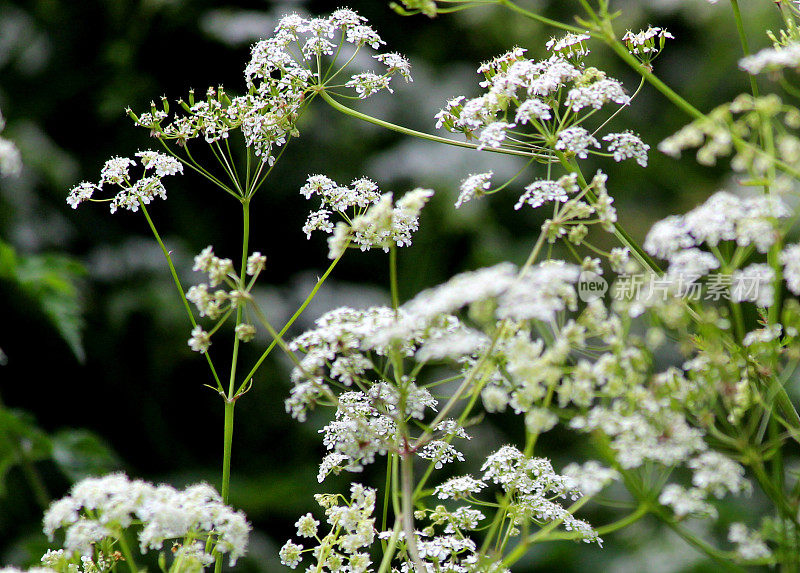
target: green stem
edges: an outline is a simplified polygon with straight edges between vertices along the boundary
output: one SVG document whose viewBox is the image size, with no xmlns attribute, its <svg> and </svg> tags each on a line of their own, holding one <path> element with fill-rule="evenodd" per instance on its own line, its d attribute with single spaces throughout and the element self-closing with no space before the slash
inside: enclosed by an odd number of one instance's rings
<svg viewBox="0 0 800 573">
<path fill-rule="evenodd" d="M 509 9 L 546 25 L 550 26 L 578 34 L 582 34 L 586 32 L 585 29 L 577 27 L 554 20 L 545 17 L 522 8 L 518 6 L 509 0 L 497 0 L 497 3 L 508 8 Z"/>
<path fill-rule="evenodd" d="M 232 450 L 232 443 L 235 400 L 225 400 L 224 415 L 224 429 L 223 468 L 221 494 L 224 503 L 228 502 L 230 486 L 230 482 Z"/>
<path fill-rule="evenodd" d="M 394 131 L 422 139 L 459 147 L 477 150 L 479 145 L 449 139 L 414 130 L 375 118 L 352 109 L 335 100 L 326 90 L 320 90 L 319 93 L 324 100 L 336 110 L 350 116 L 385 128 Z M 501 148 L 485 148 L 483 151 L 519 156 L 529 158 L 536 155 L 529 152 L 512 150 Z"/>
<path fill-rule="evenodd" d="M 402 520 L 398 517 L 395 522 L 391 538 L 390 538 L 387 546 L 384 550 L 382 560 L 379 567 L 378 573 L 386 573 L 390 570 L 391 562 L 395 552 L 396 546 L 402 526 Z"/>
<path fill-rule="evenodd" d="M 627 516 L 619 520 L 598 528 L 595 531 L 600 535 L 605 535 L 624 528 L 632 524 L 642 518 L 649 513 L 649 505 L 645 504 L 640 504 L 636 510 Z"/>
<path fill-rule="evenodd" d="M 397 268 L 397 246 L 393 243 L 390 248 L 390 279 L 392 303 L 393 308 L 396 312 L 400 306 L 399 302 Z"/>
<path fill-rule="evenodd" d="M 557 527 L 564 521 L 564 517 L 550 522 L 546 525 L 540 528 L 536 533 L 525 538 L 503 559 L 503 566 L 510 566 L 524 556 L 531 544 L 541 541 L 545 538 Z M 589 501 L 590 497 L 584 497 L 577 501 L 567 510 L 569 514 L 572 514 Z"/>
<path fill-rule="evenodd" d="M 127 566 L 131 573 L 138 573 L 138 568 L 125 535 L 124 531 L 120 531 L 119 534 L 118 541 L 120 545 L 121 551 L 125 559 Z"/>
<path fill-rule="evenodd" d="M 140 201 L 140 206 L 150 228 L 168 264 L 173 281 L 178 291 L 192 326 L 196 328 L 197 324 L 185 295 L 185 292 L 178 277 L 176 270 L 172 261 L 170 252 L 165 246 L 150 217 L 145 205 Z M 208 352 L 203 352 L 219 391 L 223 392 L 223 387 Z"/>
<path fill-rule="evenodd" d="M 731 6 L 733 11 L 739 37 L 743 50 L 744 56 L 749 56 L 751 52 L 750 51 L 745 31 L 741 14 L 739 7 L 738 0 L 730 0 Z M 755 99 L 759 97 L 759 92 L 757 82 L 755 76 L 751 74 L 748 74 L 750 81 L 752 93 Z"/>
<path fill-rule="evenodd" d="M 313 299 L 327 278 L 341 259 L 348 248 L 345 247 L 340 254 L 329 266 L 325 272 L 318 280 L 316 284 L 304 301 L 279 332 L 277 336 L 282 337 L 286 332 L 299 317 Z M 277 343 L 276 339 L 273 340 L 259 358 L 245 377 L 238 391 L 240 391 L 254 375 L 264 361 L 269 355 Z"/>
<path fill-rule="evenodd" d="M 414 499 L 413 498 L 413 461 L 414 453 L 407 451 L 400 455 L 402 502 L 402 516 L 406 545 L 409 555 L 415 567 L 419 571 L 427 571 L 427 568 L 423 565 L 417 548 L 413 514 Z"/>
</svg>

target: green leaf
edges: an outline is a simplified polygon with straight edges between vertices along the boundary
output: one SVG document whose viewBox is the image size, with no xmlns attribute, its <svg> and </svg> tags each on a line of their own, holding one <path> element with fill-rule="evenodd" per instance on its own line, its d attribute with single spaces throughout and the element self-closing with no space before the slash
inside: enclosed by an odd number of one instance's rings
<svg viewBox="0 0 800 573">
<path fill-rule="evenodd" d="M 77 261 L 67 256 L 54 254 L 20 256 L 15 254 L 14 249 L 0 240 L 0 279 L 6 279 L 16 284 L 26 295 L 35 300 L 40 309 L 54 326 L 79 361 L 84 362 L 85 356 L 81 334 L 84 324 L 82 316 L 82 307 L 76 283 L 78 278 L 85 274 L 85 268 Z"/>
<path fill-rule="evenodd" d="M 0 494 L 5 493 L 5 477 L 11 468 L 25 460 L 32 462 L 49 458 L 53 450 L 53 444 L 47 434 L 38 427 L 32 415 L 26 412 L 13 410 L 0 409 Z"/>
<path fill-rule="evenodd" d="M 65 429 L 57 432 L 52 436 L 53 445 L 52 458 L 61 471 L 72 481 L 77 481 L 86 477 L 103 475 L 121 469 L 123 464 L 115 452 L 99 437 L 94 433 L 81 429 Z"/>
</svg>

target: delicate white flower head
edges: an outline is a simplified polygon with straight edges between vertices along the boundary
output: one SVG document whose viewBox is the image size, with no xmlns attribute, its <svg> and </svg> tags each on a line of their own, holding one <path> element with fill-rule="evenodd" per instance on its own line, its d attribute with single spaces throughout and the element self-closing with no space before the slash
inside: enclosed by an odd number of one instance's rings
<svg viewBox="0 0 800 573">
<path fill-rule="evenodd" d="M 19 150 L 13 142 L 3 137 L 0 137 L 0 176 L 15 176 L 20 173 L 22 166 L 21 156 Z M 5 127 L 5 119 L 0 111 L 0 133 Z"/>
<path fill-rule="evenodd" d="M 522 102 L 517 109 L 515 117 L 515 122 L 522 125 L 534 120 L 545 121 L 551 119 L 552 115 L 550 106 L 538 98 L 533 97 Z"/>
<path fill-rule="evenodd" d="M 743 58 L 739 61 L 739 67 L 743 70 L 753 75 L 756 75 L 765 71 L 770 72 L 780 71 L 784 68 L 800 68 L 800 43 L 795 42 L 785 46 L 765 48 L 753 55 L 747 56 Z"/>
<path fill-rule="evenodd" d="M 487 147 L 495 148 L 499 148 L 506 136 L 507 130 L 514 128 L 516 125 L 500 121 L 495 121 L 485 126 L 479 137 L 478 151 Z"/>
<path fill-rule="evenodd" d="M 789 290 L 796 295 L 800 295 L 800 244 L 792 244 L 784 247 L 780 255 L 780 263 L 784 266 L 783 275 Z"/>
<path fill-rule="evenodd" d="M 621 133 L 609 133 L 601 139 L 608 142 L 608 150 L 613 153 L 613 157 L 615 161 L 619 162 L 625 159 L 633 158 L 641 167 L 647 167 L 649 146 L 642 141 L 639 136 L 628 130 Z"/>
<path fill-rule="evenodd" d="M 380 91 L 386 90 L 393 94 L 393 90 L 389 87 L 391 78 L 386 75 L 377 75 L 371 72 L 363 72 L 352 76 L 350 80 L 344 86 L 354 88 L 359 98 L 364 99 Z"/>
<path fill-rule="evenodd" d="M 663 505 L 671 507 L 675 515 L 680 518 L 688 516 L 706 517 L 707 516 L 715 517 L 717 514 L 717 509 L 706 501 L 706 495 L 703 490 L 696 488 L 685 489 L 677 484 L 668 484 L 663 489 L 659 497 L 658 501 Z"/>
<path fill-rule="evenodd" d="M 120 208 L 134 212 L 138 211 L 141 204 L 147 205 L 156 197 L 166 200 L 166 190 L 161 181 L 163 177 L 183 173 L 183 165 L 172 157 L 153 151 L 141 151 L 136 154 L 140 158 L 144 173 L 138 180 L 131 179 L 130 168 L 137 165 L 135 160 L 125 157 L 115 157 L 106 161 L 101 171 L 101 177 L 98 184 L 83 182 L 71 189 L 66 201 L 73 209 L 86 200 L 110 202 L 110 210 L 113 215 Z M 109 199 L 95 199 L 95 193 L 101 190 L 105 184 L 116 186 L 120 189 L 115 196 Z"/>
<path fill-rule="evenodd" d="M 549 202 L 565 202 L 569 200 L 569 195 L 577 192 L 581 189 L 577 183 L 577 173 L 571 173 L 562 177 L 556 181 L 544 180 L 538 180 L 525 187 L 525 193 L 523 193 L 514 207 L 515 210 L 519 210 L 523 205 L 527 204 L 534 208 L 538 207 Z"/>
<path fill-rule="evenodd" d="M 719 452 L 708 451 L 689 461 L 686 465 L 693 470 L 692 482 L 695 487 L 708 492 L 720 499 L 727 493 L 737 494 L 751 490 L 751 485 L 744 479 L 745 469 L 738 463 Z"/>
<path fill-rule="evenodd" d="M 151 169 L 155 170 L 157 177 L 163 177 L 169 175 L 174 175 L 178 173 L 183 173 L 183 165 L 176 159 L 170 156 L 152 150 L 138 151 L 135 155 L 140 158 L 142 165 L 146 171 Z"/>
<path fill-rule="evenodd" d="M 579 126 L 575 126 L 563 130 L 559 132 L 557 141 L 555 147 L 558 150 L 568 151 L 580 158 L 584 158 L 588 157 L 588 151 L 590 147 L 600 148 L 599 142 L 585 129 Z"/>
<path fill-rule="evenodd" d="M 373 57 L 385 65 L 388 69 L 388 73 L 391 73 L 395 71 L 399 72 L 408 83 L 413 81 L 410 74 L 410 64 L 407 58 L 397 53 L 386 53 L 373 56 Z"/>
<path fill-rule="evenodd" d="M 584 41 L 591 39 L 588 33 L 580 34 L 569 33 L 560 38 L 551 38 L 546 44 L 546 48 L 556 54 L 565 58 L 582 57 L 588 55 L 590 52 Z"/>
<path fill-rule="evenodd" d="M 595 461 L 589 461 L 582 465 L 574 463 L 570 464 L 563 469 L 563 475 L 575 481 L 575 487 L 585 496 L 594 496 L 612 482 L 620 479 L 621 475 L 616 470 L 605 467 Z"/>
<path fill-rule="evenodd" d="M 474 198 L 482 196 L 486 190 L 490 188 L 490 181 L 494 171 L 490 171 L 485 173 L 471 174 L 461 183 L 459 195 L 454 207 L 458 208 Z"/>
<path fill-rule="evenodd" d="M 700 246 L 705 244 L 715 248 L 721 241 L 734 241 L 741 246 L 753 245 L 759 252 L 766 252 L 778 237 L 774 220 L 787 217 L 790 212 L 778 197 L 761 195 L 743 199 L 725 191 L 721 191 L 714 194 L 704 203 L 683 216 L 671 216 L 654 225 L 645 240 L 644 247 L 647 252 L 660 258 L 671 259 L 683 249 Z"/>
<path fill-rule="evenodd" d="M 603 77 L 587 85 L 579 85 L 569 91 L 565 102 L 575 113 L 586 107 L 590 107 L 596 110 L 601 109 L 607 102 L 613 102 L 622 105 L 628 105 L 630 102 L 630 98 L 626 93 L 620 82 L 614 79 Z"/>
<path fill-rule="evenodd" d="M 742 269 L 735 271 L 732 276 L 730 289 L 731 299 L 737 302 L 754 302 L 757 306 L 764 307 L 772 306 L 774 299 L 774 293 L 773 282 L 775 278 L 775 273 L 771 266 L 763 263 L 754 263 Z"/>
<path fill-rule="evenodd" d="M 246 552 L 250 527 L 243 514 L 222 504 L 220 495 L 209 485 L 200 483 L 179 491 L 167 485 L 155 485 L 139 480 L 131 480 L 123 474 L 117 473 L 98 478 L 86 478 L 75 484 L 68 496 L 51 504 L 44 517 L 44 531 L 52 540 L 55 530 L 65 529 L 64 555 L 68 557 L 75 555 L 91 556 L 94 552 L 94 545 L 109 537 L 113 541 L 120 532 L 135 523 L 142 524 L 137 534 L 141 552 L 144 553 L 151 549 L 160 550 L 166 541 L 189 542 L 186 555 L 206 564 L 214 560 L 202 550 L 205 546 L 219 553 L 228 553 L 231 567 Z M 194 547 L 193 541 L 203 540 L 201 548 Z M 50 555 L 48 559 L 57 559 L 57 555 Z"/>
<path fill-rule="evenodd" d="M 730 527 L 728 535 L 728 540 L 737 545 L 736 552 L 740 558 L 747 561 L 768 558 L 772 556 L 772 553 L 764 541 L 759 533 L 749 530 L 743 523 L 733 523 Z"/>
<path fill-rule="evenodd" d="M 392 193 L 386 193 L 363 213 L 352 219 L 351 225 L 341 222 L 336 225 L 333 235 L 328 239 L 329 259 L 339 258 L 350 241 L 363 251 L 381 247 L 387 253 L 393 244 L 399 247 L 411 245 L 411 235 L 419 228 L 419 218 L 422 208 L 433 194 L 433 190 L 417 188 L 407 193 L 392 205 Z"/>
</svg>

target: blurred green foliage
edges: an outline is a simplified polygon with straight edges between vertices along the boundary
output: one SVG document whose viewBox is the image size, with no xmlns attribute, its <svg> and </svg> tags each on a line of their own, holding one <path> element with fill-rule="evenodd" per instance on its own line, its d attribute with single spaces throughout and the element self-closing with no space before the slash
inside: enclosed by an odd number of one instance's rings
<svg viewBox="0 0 800 573">
<path fill-rule="evenodd" d="M 27 565 L 42 547 L 34 470 L 51 498 L 62 496 L 73 479 L 122 467 L 134 476 L 181 485 L 201 478 L 217 484 L 221 454 L 222 406 L 218 396 L 202 386 L 209 381 L 204 361 L 188 350 L 189 328 L 163 260 L 141 217 L 124 213 L 112 217 L 101 207 L 86 205 L 73 213 L 64 202 L 68 189 L 83 179 L 95 180 L 103 162 L 112 155 L 128 155 L 150 145 L 146 132 L 132 128 L 123 108 L 142 110 L 163 94 L 172 99 L 222 83 L 232 92 L 243 90 L 242 72 L 251 42 L 270 33 L 277 17 L 294 9 L 323 14 L 338 6 L 324 2 L 219 0 L 0 0 L 0 108 L 9 121 L 5 135 L 20 146 L 25 167 L 20 178 L 0 180 L 0 346 L 9 359 L 0 369 L 0 395 L 11 410 L 0 409 L 0 539 L 0 563 Z M 462 177 L 491 168 L 500 175 L 513 174 L 519 166 L 512 160 L 415 141 L 336 115 L 321 104 L 313 109 L 264 190 L 253 203 L 252 248 L 269 256 L 265 282 L 257 293 L 277 324 L 294 310 L 327 264 L 325 243 L 317 238 L 307 241 L 300 230 L 308 207 L 296 191 L 310 173 L 324 173 L 343 183 L 365 174 L 396 193 L 417 185 L 434 188 L 438 195 L 424 214 L 414 246 L 400 252 L 401 297 L 405 298 L 459 271 L 504 260 L 521 262 L 542 218 L 511 209 L 522 185 L 456 212 L 452 206 Z M 344 477 L 320 487 L 314 479 L 322 448 L 317 434 L 322 418 L 298 426 L 282 410 L 289 386 L 286 361 L 276 357 L 257 377 L 252 391 L 239 402 L 234 440 L 232 503 L 247 512 L 255 527 L 247 569 L 277 571 L 276 554 L 299 514 L 311 508 L 313 493 L 345 483 Z M 518 44 L 539 55 L 552 32 L 494 6 L 434 19 L 400 17 L 384 2 L 360 0 L 348 3 L 367 17 L 393 50 L 411 57 L 415 82 L 363 105 L 365 112 L 432 133 L 435 113 L 450 96 L 477 94 L 477 64 Z M 619 32 L 652 24 L 667 28 L 677 37 L 657 63 L 657 74 L 705 111 L 749 88 L 744 74 L 732 73 L 740 55 L 733 22 L 722 3 L 713 7 L 703 0 L 619 1 Z M 652 151 L 650 168 L 604 164 L 623 225 L 640 240 L 653 221 L 691 207 L 725 182 L 726 165 L 702 169 L 688 157 L 679 164 Z M 529 554 L 519 571 L 713 571 L 717 569 L 651 522 L 647 521 L 608 540 L 607 550 L 570 544 L 546 545 Z M 222 257 L 238 251 L 238 207 L 191 175 L 172 182 L 169 200 L 154 207 L 153 214 L 187 286 L 192 283 L 191 256 L 210 243 Z M 292 332 L 298 333 L 325 310 L 341 304 L 370 304 L 387 302 L 388 261 L 382 254 L 349 255 Z M 614 123 L 641 133 L 652 147 L 688 120 L 648 86 Z M 762 30 L 779 22 L 770 0 L 755 0 L 743 6 L 753 47 L 767 45 Z M 559 432 L 541 445 L 557 467 L 582 449 L 572 436 Z M 550 17 L 570 20 L 581 8 L 576 0 L 534 0 L 527 4 Z M 635 89 L 637 79 L 610 54 L 599 47 L 592 62 Z M 511 442 L 520 434 L 519 421 L 498 420 L 492 432 Z M 481 451 L 480 434 L 471 447 Z"/>
</svg>

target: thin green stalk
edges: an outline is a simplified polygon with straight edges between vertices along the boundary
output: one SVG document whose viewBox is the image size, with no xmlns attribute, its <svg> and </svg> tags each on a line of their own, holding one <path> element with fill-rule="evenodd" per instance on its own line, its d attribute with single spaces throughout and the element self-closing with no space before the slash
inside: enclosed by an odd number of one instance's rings
<svg viewBox="0 0 800 573">
<path fill-rule="evenodd" d="M 383 553 L 383 557 L 379 567 L 378 573 L 386 573 L 390 570 L 391 562 L 395 552 L 397 543 L 402 526 L 402 521 L 399 516 L 395 522 L 392 534 L 387 545 Z"/>
<path fill-rule="evenodd" d="M 230 473 L 232 454 L 232 441 L 234 421 L 234 412 L 235 400 L 225 399 L 224 420 L 223 453 L 223 466 L 221 492 L 223 503 L 228 503 L 230 487 Z M 224 555 L 215 551 L 216 555 L 215 565 L 214 569 L 215 573 L 221 573 Z"/>
<path fill-rule="evenodd" d="M 406 452 L 401 455 L 400 461 L 402 500 L 402 516 L 406 545 L 408 553 L 415 567 L 419 571 L 426 571 L 427 569 L 422 563 L 417 546 L 413 515 L 413 507 L 414 503 L 413 496 L 413 462 L 414 454 L 411 452 Z"/>
<path fill-rule="evenodd" d="M 521 558 L 522 558 L 532 544 L 540 541 L 544 538 L 564 521 L 564 517 L 550 522 L 546 525 L 540 528 L 536 533 L 529 536 L 522 540 L 503 560 L 502 564 L 507 567 L 513 564 Z M 583 497 L 568 508 L 568 513 L 572 514 L 588 502 L 592 498 Z"/>
<path fill-rule="evenodd" d="M 324 100 L 336 110 L 350 116 L 391 130 L 418 138 L 454 146 L 478 150 L 478 145 L 449 139 L 414 130 L 375 118 L 352 109 L 335 100 L 326 90 L 320 90 L 319 93 Z M 517 151 L 499 148 L 487 148 L 484 151 L 525 157 L 538 156 L 530 152 Z"/>
<path fill-rule="evenodd" d="M 341 259 L 347 249 L 345 248 L 339 256 L 332 262 L 324 273 L 319 279 L 307 297 L 297 310 L 278 333 L 279 338 L 283 336 L 311 302 L 327 278 Z M 237 391 L 240 391 L 255 374 L 263 362 L 269 355 L 278 342 L 274 339 L 262 354 L 248 373 Z"/>
<path fill-rule="evenodd" d="M 197 324 L 185 295 L 185 292 L 178 277 L 177 272 L 172 261 L 170 251 L 168 251 L 155 227 L 144 204 L 140 199 L 140 206 L 149 226 L 167 261 L 173 281 L 178 291 L 192 326 L 196 328 Z M 212 360 L 208 353 L 203 353 L 206 359 L 214 379 L 220 392 L 224 391 L 222 384 L 213 364 Z"/>
<path fill-rule="evenodd" d="M 750 51 L 746 35 L 740 10 L 738 0 L 730 0 L 731 6 L 733 11 L 739 37 L 743 50 L 744 56 L 749 56 L 751 52 Z M 759 98 L 759 91 L 756 79 L 753 74 L 748 74 L 749 76 L 752 93 L 755 98 Z"/>
<path fill-rule="evenodd" d="M 508 8 L 509 9 L 546 25 L 561 29 L 570 32 L 581 34 L 586 32 L 585 29 L 577 27 L 554 20 L 545 17 L 530 11 L 524 9 L 518 6 L 509 0 L 497 0 L 497 3 Z"/>
<path fill-rule="evenodd" d="M 138 567 L 136 566 L 136 562 L 132 553 L 129 545 L 126 538 L 124 531 L 120 531 L 119 534 L 118 541 L 120 545 L 121 552 L 131 573 L 138 573 Z"/>
<path fill-rule="evenodd" d="M 393 310 L 397 311 L 399 308 L 398 279 L 397 274 L 397 246 L 393 243 L 390 248 L 390 285 Z"/>
<path fill-rule="evenodd" d="M 649 513 L 650 509 L 648 504 L 640 504 L 636 510 L 627 516 L 609 524 L 596 528 L 597 535 L 605 535 L 624 528 L 632 524 L 642 518 Z"/>
</svg>

